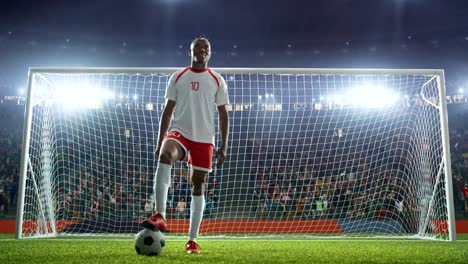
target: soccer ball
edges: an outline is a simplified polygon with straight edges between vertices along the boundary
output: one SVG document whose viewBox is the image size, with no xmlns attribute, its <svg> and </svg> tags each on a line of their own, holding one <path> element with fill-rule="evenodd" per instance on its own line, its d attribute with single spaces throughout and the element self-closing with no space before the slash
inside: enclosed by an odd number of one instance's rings
<svg viewBox="0 0 468 264">
<path fill-rule="evenodd" d="M 150 256 L 158 256 L 162 254 L 165 248 L 165 237 L 160 231 L 156 230 L 155 231 L 145 228 L 138 233 L 135 238 L 135 249 L 137 253 Z"/>
</svg>

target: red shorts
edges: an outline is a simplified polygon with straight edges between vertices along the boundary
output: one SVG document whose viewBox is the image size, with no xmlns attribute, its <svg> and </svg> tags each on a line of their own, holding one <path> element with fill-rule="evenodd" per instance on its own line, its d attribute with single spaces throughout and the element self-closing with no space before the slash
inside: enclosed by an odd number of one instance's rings
<svg viewBox="0 0 468 264">
<path fill-rule="evenodd" d="M 188 139 L 183 136 L 183 135 L 176 131 L 170 131 L 164 140 L 168 140 L 168 139 L 177 141 L 185 151 L 185 154 L 189 153 L 188 163 L 195 169 L 208 172 L 212 172 L 212 159 L 214 147 L 212 144 L 206 143 L 195 142 Z M 184 154 L 180 160 L 186 159 Z"/>
</svg>

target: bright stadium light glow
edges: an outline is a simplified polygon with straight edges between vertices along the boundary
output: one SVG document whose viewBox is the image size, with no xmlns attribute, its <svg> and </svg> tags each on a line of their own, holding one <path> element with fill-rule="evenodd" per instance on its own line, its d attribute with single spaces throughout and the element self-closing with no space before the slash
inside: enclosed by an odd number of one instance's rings
<svg viewBox="0 0 468 264">
<path fill-rule="evenodd" d="M 336 104 L 342 105 L 344 104 L 344 100 L 343 95 L 339 94 L 340 95 L 336 95 L 332 96 L 332 101 Z"/>
<path fill-rule="evenodd" d="M 102 107 L 103 102 L 111 99 L 115 96 L 113 93 L 98 86 L 88 83 L 67 82 L 58 84 L 55 95 L 55 102 L 60 105 L 64 109 L 69 110 L 94 109 Z"/>
<path fill-rule="evenodd" d="M 400 98 L 399 94 L 393 92 L 379 85 L 375 85 L 367 83 L 361 86 L 357 87 L 347 94 L 347 100 L 350 104 L 367 108 L 382 108 L 390 106 L 395 104 Z"/>
<path fill-rule="evenodd" d="M 458 91 L 460 94 L 463 94 L 464 92 L 463 88 L 459 88 Z"/>
</svg>

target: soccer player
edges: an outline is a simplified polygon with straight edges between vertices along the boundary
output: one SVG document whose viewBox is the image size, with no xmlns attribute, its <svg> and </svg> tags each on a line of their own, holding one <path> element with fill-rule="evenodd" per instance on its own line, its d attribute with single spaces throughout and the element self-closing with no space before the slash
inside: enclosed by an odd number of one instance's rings
<svg viewBox="0 0 468 264">
<path fill-rule="evenodd" d="M 221 140 L 221 145 L 217 151 L 216 156 L 217 162 L 216 166 L 221 166 L 226 157 L 228 138 L 228 126 L 229 120 L 226 106 L 229 102 L 226 82 L 221 75 L 207 67 L 211 54 L 211 48 L 210 43 L 206 38 L 200 37 L 193 40 L 190 47 L 189 53 L 192 59 L 191 66 L 177 71 L 170 78 L 166 90 L 166 103 L 160 123 L 158 143 L 156 153 L 159 157 L 158 165 L 155 177 L 156 213 L 148 219 L 143 221 L 142 225 L 147 228 L 167 231 L 166 217 L 166 203 L 172 165 L 178 160 L 184 160 L 188 154 L 188 162 L 191 167 L 190 183 L 191 191 L 189 240 L 186 245 L 185 252 L 198 254 L 201 250 L 196 241 L 199 231 L 205 205 L 205 184 L 208 174 L 212 169 L 212 158 L 214 147 L 215 128 L 214 119 L 214 112 L 217 107 L 219 118 L 219 128 Z"/>
</svg>

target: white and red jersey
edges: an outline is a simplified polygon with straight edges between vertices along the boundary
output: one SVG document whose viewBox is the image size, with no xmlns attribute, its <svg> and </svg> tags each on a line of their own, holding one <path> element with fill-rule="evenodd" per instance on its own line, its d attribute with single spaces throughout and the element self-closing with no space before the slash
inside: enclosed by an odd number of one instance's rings
<svg viewBox="0 0 468 264">
<path fill-rule="evenodd" d="M 227 86 L 223 77 L 218 73 L 208 68 L 202 71 L 195 70 L 188 66 L 187 68 L 176 71 L 170 78 L 166 90 L 166 99 L 175 101 L 176 105 L 171 130 L 177 131 L 190 140 L 195 142 L 210 143 L 214 145 L 215 132 L 214 115 L 217 106 L 229 104 Z"/>
</svg>

